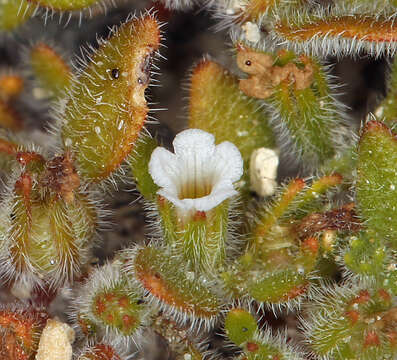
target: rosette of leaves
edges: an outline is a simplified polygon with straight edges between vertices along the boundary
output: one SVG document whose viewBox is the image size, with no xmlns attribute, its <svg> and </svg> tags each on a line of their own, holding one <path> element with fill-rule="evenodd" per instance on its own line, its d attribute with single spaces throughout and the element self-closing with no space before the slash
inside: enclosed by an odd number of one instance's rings
<svg viewBox="0 0 397 360">
<path fill-rule="evenodd" d="M 324 211 L 325 199 L 327 199 L 327 192 L 342 182 L 340 175 L 335 174 L 316 179 L 309 185 L 302 179 L 293 180 L 279 191 L 272 203 L 256 214 L 256 220 L 252 225 L 250 238 L 242 255 L 222 276 L 228 289 L 233 296 L 239 297 L 247 293 L 258 302 L 270 306 L 295 305 L 300 302 L 307 291 L 319 264 L 319 256 L 322 252 L 323 243 L 320 239 L 322 235 L 329 230 L 340 231 L 358 231 L 357 219 L 351 204 L 328 211 Z"/>
</svg>

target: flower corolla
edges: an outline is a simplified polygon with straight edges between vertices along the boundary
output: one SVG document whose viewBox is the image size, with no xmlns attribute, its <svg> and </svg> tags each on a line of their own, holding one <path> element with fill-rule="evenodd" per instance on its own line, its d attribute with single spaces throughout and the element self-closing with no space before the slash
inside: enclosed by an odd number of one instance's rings
<svg viewBox="0 0 397 360">
<path fill-rule="evenodd" d="M 226 141 L 216 145 L 214 135 L 199 129 L 188 129 L 177 134 L 173 142 L 174 153 L 158 146 L 153 152 L 149 164 L 149 171 L 154 181 L 160 188 L 157 193 L 173 203 L 179 210 L 188 212 L 193 210 L 206 212 L 212 209 L 227 199 L 237 194 L 233 183 L 239 180 L 243 173 L 243 162 L 240 152 L 234 144 Z"/>
</svg>

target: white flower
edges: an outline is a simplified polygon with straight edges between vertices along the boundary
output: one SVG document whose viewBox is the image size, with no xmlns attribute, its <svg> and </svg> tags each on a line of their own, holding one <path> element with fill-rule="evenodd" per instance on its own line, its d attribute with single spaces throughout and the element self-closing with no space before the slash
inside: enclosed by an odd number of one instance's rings
<svg viewBox="0 0 397 360">
<path fill-rule="evenodd" d="M 259 196 L 270 196 L 274 194 L 277 186 L 277 182 L 275 180 L 277 176 L 277 170 L 279 162 L 279 158 L 277 152 L 272 149 L 260 148 L 253 151 L 251 155 L 250 162 L 250 177 L 251 189 L 255 191 Z"/>
<path fill-rule="evenodd" d="M 215 146 L 215 140 L 213 135 L 198 129 L 188 129 L 177 134 L 173 142 L 175 154 L 159 146 L 153 151 L 149 164 L 149 171 L 155 183 L 161 188 L 157 193 L 171 202 L 178 208 L 183 211 L 195 210 L 200 211 L 208 211 L 215 207 L 225 200 L 237 194 L 234 188 L 233 183 L 239 180 L 243 173 L 243 161 L 240 153 L 236 146 L 228 141 Z"/>
<path fill-rule="evenodd" d="M 72 344 L 75 339 L 75 335 L 74 331 L 70 326 L 55 319 L 48 319 L 40 338 L 38 350 L 35 359 L 38 360 L 72 360 Z"/>
</svg>

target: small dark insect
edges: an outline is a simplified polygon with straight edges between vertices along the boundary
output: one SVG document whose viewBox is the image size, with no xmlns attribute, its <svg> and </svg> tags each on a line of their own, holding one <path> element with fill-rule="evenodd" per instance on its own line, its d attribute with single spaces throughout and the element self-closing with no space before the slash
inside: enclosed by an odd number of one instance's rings
<svg viewBox="0 0 397 360">
<path fill-rule="evenodd" d="M 114 79 L 118 79 L 120 75 L 120 73 L 119 69 L 116 68 L 111 70 L 111 75 Z"/>
</svg>

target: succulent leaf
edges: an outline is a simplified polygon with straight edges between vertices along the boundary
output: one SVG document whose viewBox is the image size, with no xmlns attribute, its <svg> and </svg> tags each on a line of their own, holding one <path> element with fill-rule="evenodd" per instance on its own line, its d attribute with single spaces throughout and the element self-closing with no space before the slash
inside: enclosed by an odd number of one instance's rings
<svg viewBox="0 0 397 360">
<path fill-rule="evenodd" d="M 46 90 L 53 96 L 58 97 L 65 93 L 70 86 L 72 73 L 68 64 L 59 53 L 47 44 L 40 42 L 32 47 L 29 52 L 29 60 L 32 71 L 34 75 L 42 87 Z"/>
<path fill-rule="evenodd" d="M 7 0 L 2 2 L 0 6 L 0 31 L 12 31 L 16 29 L 27 21 L 33 13 L 34 9 L 27 1 L 11 0 Z"/>
<path fill-rule="evenodd" d="M 15 281 L 22 284 L 27 284 L 31 287 L 42 286 L 59 286 L 79 276 L 88 260 L 88 255 L 98 218 L 97 212 L 91 201 L 86 194 L 80 193 L 74 194 L 73 201 L 67 202 L 55 196 L 48 196 L 43 199 L 40 194 L 39 186 L 33 182 L 31 175 L 25 173 L 21 175 L 2 203 L 2 214 L 1 218 L 2 230 L 1 258 L 4 265 L 1 270 L 4 277 L 9 281 Z"/>
<path fill-rule="evenodd" d="M 226 334 L 230 340 L 239 346 L 244 343 L 252 339 L 255 333 L 258 329 L 257 323 L 253 316 L 245 310 L 238 308 L 234 308 L 229 311 L 225 320 L 225 326 Z"/>
<path fill-rule="evenodd" d="M 246 311 L 238 308 L 230 310 L 225 320 L 225 324 L 226 334 L 229 339 L 242 348 L 244 355 L 238 358 L 251 360 L 260 359 L 283 360 L 297 360 L 304 359 L 304 355 L 300 351 L 289 344 L 287 346 L 286 336 L 280 333 L 274 335 L 271 330 L 267 328 L 259 330 L 257 326 L 256 321 L 252 315 Z"/>
<path fill-rule="evenodd" d="M 249 285 L 249 294 L 256 300 L 263 303 L 274 304 L 285 303 L 300 296 L 306 292 L 309 284 L 308 279 L 302 274 L 298 273 L 296 269 L 288 269 L 284 270 L 276 271 L 272 273 L 266 274 L 263 278 L 258 280 L 252 279 Z"/>
<path fill-rule="evenodd" d="M 366 125 L 362 132 L 358 148 L 357 178 L 356 191 L 357 205 L 359 212 L 365 222 L 369 235 L 375 237 L 375 241 L 388 242 L 395 250 L 397 247 L 397 239 L 395 230 L 397 215 L 397 205 L 395 202 L 395 197 L 397 185 L 396 167 L 397 155 L 397 143 L 394 135 L 387 126 L 382 123 L 374 121 L 370 121 Z"/>
<path fill-rule="evenodd" d="M 32 0 L 33 3 L 43 8 L 51 9 L 57 11 L 80 11 L 90 7 L 99 3 L 101 0 Z"/>
<path fill-rule="evenodd" d="M 109 39 L 99 41 L 100 48 L 90 57 L 91 61 L 79 75 L 72 81 L 70 98 L 66 105 L 65 112 L 61 115 L 64 120 L 62 136 L 65 147 L 71 150 L 82 177 L 93 182 L 99 182 L 107 178 L 117 169 L 130 153 L 146 120 L 148 109 L 145 97 L 145 91 L 150 81 L 150 74 L 151 58 L 160 45 L 160 34 L 159 25 L 152 15 L 146 15 L 141 18 L 134 18 L 121 25 L 118 29 L 113 29 Z"/>
<path fill-rule="evenodd" d="M 364 52 L 372 56 L 378 57 L 382 55 L 393 55 L 396 50 L 396 27 L 394 19 L 394 8 L 388 4 L 384 6 L 381 1 L 376 3 L 376 8 L 370 7 L 357 6 L 357 2 L 336 1 L 334 6 L 315 6 L 314 9 L 305 8 L 301 11 L 297 11 L 294 16 L 287 12 L 280 14 L 279 20 L 275 22 L 271 36 L 277 41 L 284 41 L 287 48 L 319 56 L 342 56 L 351 55 L 355 56 Z"/>
<path fill-rule="evenodd" d="M 126 274 L 134 278 L 139 287 L 143 289 L 147 297 L 179 323 L 184 324 L 187 319 L 195 323 L 201 323 L 210 328 L 215 322 L 220 310 L 220 300 L 210 287 L 206 284 L 207 280 L 200 279 L 194 272 L 190 271 L 183 266 L 180 258 L 168 254 L 164 249 L 152 247 L 144 247 L 132 251 L 136 254 L 132 254 L 126 251 L 125 256 L 128 262 L 125 268 Z"/>
</svg>

